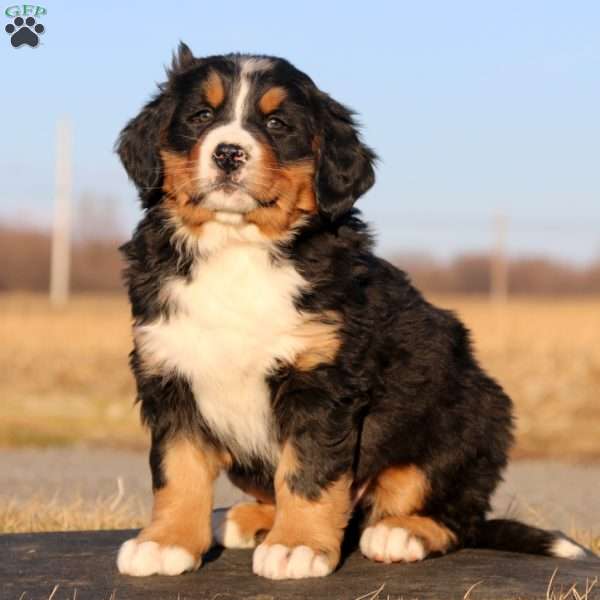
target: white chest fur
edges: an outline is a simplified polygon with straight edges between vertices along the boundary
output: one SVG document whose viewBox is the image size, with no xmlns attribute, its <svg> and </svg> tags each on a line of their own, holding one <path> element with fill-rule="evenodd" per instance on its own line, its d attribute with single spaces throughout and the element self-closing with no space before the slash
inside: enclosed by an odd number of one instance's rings
<svg viewBox="0 0 600 600">
<path fill-rule="evenodd" d="M 291 363 L 304 347 L 303 335 L 297 335 L 302 323 L 302 316 L 292 302 L 306 282 L 291 264 L 277 264 L 272 261 L 267 244 L 248 241 L 237 235 L 232 239 L 224 238 L 204 257 L 194 263 L 191 279 L 178 278 L 169 282 L 162 292 L 172 307 L 171 316 L 136 328 L 135 335 L 138 348 L 145 363 L 186 377 L 190 383 L 201 414 L 215 435 L 227 443 L 239 460 L 255 455 L 274 460 L 277 452 L 273 433 L 270 392 L 265 378 L 279 359 Z"/>
</svg>

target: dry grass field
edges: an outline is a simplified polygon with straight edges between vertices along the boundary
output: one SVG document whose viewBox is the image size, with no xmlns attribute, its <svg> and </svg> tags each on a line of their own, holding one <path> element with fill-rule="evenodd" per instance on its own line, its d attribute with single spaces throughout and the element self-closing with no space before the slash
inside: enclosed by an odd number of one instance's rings
<svg viewBox="0 0 600 600">
<path fill-rule="evenodd" d="M 127 364 L 130 341 L 128 306 L 123 296 L 76 296 L 65 310 L 52 310 L 44 297 L 29 295 L 0 295 L 0 363 L 2 370 L 0 381 L 0 446 L 65 444 L 73 442 L 134 446 L 144 445 L 147 437 L 139 424 L 137 408 L 133 406 L 134 388 Z M 456 310 L 472 330 L 474 342 L 482 364 L 503 384 L 515 401 L 518 423 L 517 455 L 586 459 L 600 458 L 600 298 L 559 300 L 545 299 L 514 299 L 504 307 L 491 305 L 487 299 L 463 297 L 444 297 L 435 299 L 439 305 Z"/>
<path fill-rule="evenodd" d="M 67 501 L 45 498 L 40 495 L 24 501 L 8 497 L 0 496 L 0 534 L 7 533 L 63 531 L 86 531 L 110 529 L 140 528 L 148 522 L 149 515 L 138 498 L 100 497 L 90 500 L 75 496 Z"/>
<path fill-rule="evenodd" d="M 2 370 L 0 381 L 0 446 L 65 444 L 79 442 L 137 445 L 144 443 L 145 436 L 139 424 L 138 409 L 133 405 L 134 385 L 128 369 L 128 355 L 131 344 L 128 306 L 124 296 L 78 296 L 64 309 L 54 310 L 49 307 L 45 296 L 11 295 L 0 296 L 0 363 Z"/>
</svg>

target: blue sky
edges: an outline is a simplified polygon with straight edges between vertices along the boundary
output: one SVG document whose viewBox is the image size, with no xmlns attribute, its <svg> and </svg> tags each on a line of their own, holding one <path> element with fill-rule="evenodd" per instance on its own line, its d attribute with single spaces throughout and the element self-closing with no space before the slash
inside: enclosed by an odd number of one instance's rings
<svg viewBox="0 0 600 600">
<path fill-rule="evenodd" d="M 346 0 L 289 2 L 231 0 L 227 2 L 45 2 L 43 45 L 13 49 L 3 24 L 0 41 L 2 72 L 0 159 L 0 218 L 46 224 L 51 220 L 56 120 L 68 114 L 74 129 L 74 198 L 85 192 L 115 197 L 124 233 L 130 230 L 138 216 L 135 194 L 111 149 L 120 129 L 153 92 L 179 39 L 186 41 L 198 56 L 237 50 L 282 55 L 310 74 L 319 86 L 359 112 L 366 141 L 381 155 L 376 186 L 359 204 L 377 231 L 381 252 L 421 250 L 442 257 L 465 251 L 486 250 L 491 243 L 491 219 L 499 211 L 509 216 L 509 249 L 515 254 L 543 252 L 579 262 L 600 256 L 600 4 L 592 1 L 415 2 Z"/>
</svg>

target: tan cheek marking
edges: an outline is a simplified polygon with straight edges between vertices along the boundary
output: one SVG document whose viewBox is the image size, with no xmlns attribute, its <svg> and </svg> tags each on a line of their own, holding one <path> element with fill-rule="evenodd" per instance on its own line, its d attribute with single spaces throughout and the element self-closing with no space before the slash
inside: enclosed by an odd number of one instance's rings
<svg viewBox="0 0 600 600">
<path fill-rule="evenodd" d="M 317 212 L 317 205 L 314 187 L 314 178 L 315 168 L 312 159 L 281 167 L 276 162 L 269 147 L 263 146 L 263 170 L 259 165 L 258 170 L 260 176 L 261 184 L 256 186 L 252 193 L 257 198 L 268 201 L 277 198 L 277 203 L 271 206 L 257 208 L 246 215 L 246 221 L 257 225 L 263 234 L 272 239 L 281 239 L 290 231 L 300 218 Z"/>
<path fill-rule="evenodd" d="M 275 86 L 266 91 L 261 98 L 259 102 L 259 108 L 264 115 L 268 114 L 278 109 L 287 96 L 287 92 L 283 87 Z"/>
<path fill-rule="evenodd" d="M 400 527 L 409 531 L 414 535 L 422 540 L 429 552 L 446 552 L 452 545 L 456 544 L 457 539 L 455 534 L 442 524 L 431 518 L 415 515 L 409 516 L 399 516 L 387 517 L 379 522 L 390 527 Z"/>
<path fill-rule="evenodd" d="M 201 145 L 199 141 L 194 147 L 188 156 L 163 150 L 160 154 L 163 164 L 164 179 L 163 186 L 166 196 L 164 203 L 169 212 L 180 219 L 184 225 L 194 231 L 208 221 L 214 219 L 214 212 L 194 204 L 191 200 L 194 193 L 194 183 L 196 167 L 199 156 Z"/>
<path fill-rule="evenodd" d="M 166 484 L 155 492 L 151 523 L 138 536 L 138 541 L 154 541 L 162 545 L 176 545 L 187 549 L 196 559 L 210 547 L 211 539 L 210 517 L 212 508 L 213 483 L 220 469 L 220 457 L 212 450 L 200 447 L 185 438 L 179 438 L 166 445 L 162 466 Z"/>
<path fill-rule="evenodd" d="M 424 505 L 429 489 L 429 484 L 425 474 L 420 469 L 413 465 L 397 467 L 391 467 L 382 471 L 371 485 L 371 489 L 366 492 L 372 503 L 371 522 L 378 522 L 381 518 L 393 515 L 409 515 L 422 509 Z"/>
<path fill-rule="evenodd" d="M 323 552 L 334 566 L 339 560 L 342 537 L 351 512 L 350 494 L 351 480 L 350 476 L 345 475 L 322 491 L 318 500 L 310 500 L 293 493 L 288 486 L 287 477 L 297 471 L 297 459 L 294 451 L 290 444 L 286 444 L 283 449 L 280 462 L 277 469 L 275 478 L 276 500 L 276 513 L 273 528 L 264 540 L 266 544 L 282 544 L 288 546 L 307 545 L 316 551 Z"/>
<path fill-rule="evenodd" d="M 296 335 L 302 339 L 306 349 L 297 356 L 294 365 L 298 370 L 307 371 L 313 369 L 320 364 L 330 364 L 334 362 L 341 345 L 340 330 L 342 323 L 342 318 L 340 314 L 334 311 L 330 311 L 316 319 L 313 314 L 303 322 Z"/>
<path fill-rule="evenodd" d="M 180 154 L 164 150 L 160 151 L 160 155 L 162 160 L 164 177 L 163 182 L 163 190 L 166 194 L 175 199 L 181 204 L 187 202 L 192 191 L 192 182 L 194 175 L 194 165 L 200 152 L 198 143 L 193 149 L 189 155 Z"/>
<path fill-rule="evenodd" d="M 203 92 L 209 104 L 214 108 L 220 107 L 225 97 L 225 92 L 222 80 L 218 73 L 215 71 L 210 71 L 208 76 L 202 87 L 203 88 Z"/>
</svg>

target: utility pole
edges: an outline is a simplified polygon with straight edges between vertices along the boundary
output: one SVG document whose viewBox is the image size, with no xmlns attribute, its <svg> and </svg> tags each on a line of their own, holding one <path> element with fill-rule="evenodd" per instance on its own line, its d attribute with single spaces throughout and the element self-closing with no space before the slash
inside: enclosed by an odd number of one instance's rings
<svg viewBox="0 0 600 600">
<path fill-rule="evenodd" d="M 508 220 L 504 214 L 498 214 L 494 219 L 494 235 L 495 241 L 490 264 L 491 274 L 490 299 L 497 304 L 505 304 L 508 297 L 508 268 L 506 246 Z"/>
<path fill-rule="evenodd" d="M 56 192 L 54 208 L 54 217 L 52 237 L 50 276 L 50 301 L 53 306 L 63 306 L 68 302 L 70 284 L 71 222 L 71 158 L 70 153 L 71 137 L 70 124 L 65 118 L 58 122 L 57 131 L 56 186 Z"/>
</svg>

